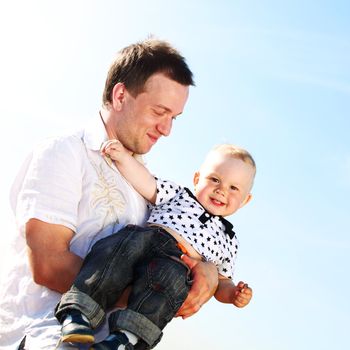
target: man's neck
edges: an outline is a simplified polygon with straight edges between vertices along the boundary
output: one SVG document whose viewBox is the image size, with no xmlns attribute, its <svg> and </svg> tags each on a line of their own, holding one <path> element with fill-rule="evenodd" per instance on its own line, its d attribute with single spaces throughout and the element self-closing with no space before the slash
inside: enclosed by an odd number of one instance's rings
<svg viewBox="0 0 350 350">
<path fill-rule="evenodd" d="M 115 128 L 111 126 L 112 117 L 112 113 L 108 107 L 102 107 L 99 113 L 102 123 L 103 123 L 109 140 L 118 139 L 117 134 L 116 136 Z M 130 154 L 143 164 L 143 160 L 141 155 L 135 154 L 130 151 Z"/>
<path fill-rule="evenodd" d="M 112 120 L 111 116 L 111 112 L 108 108 L 102 107 L 99 113 L 101 120 L 104 125 L 107 135 L 109 139 L 117 139 L 117 136 L 113 126 L 111 126 L 111 120 Z"/>
</svg>

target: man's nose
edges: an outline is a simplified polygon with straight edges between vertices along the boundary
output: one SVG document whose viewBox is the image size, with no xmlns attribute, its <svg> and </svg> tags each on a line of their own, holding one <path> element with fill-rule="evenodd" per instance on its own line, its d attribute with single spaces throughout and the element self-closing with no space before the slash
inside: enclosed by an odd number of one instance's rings
<svg viewBox="0 0 350 350">
<path fill-rule="evenodd" d="M 172 127 L 172 118 L 168 118 L 163 120 L 157 124 L 157 131 L 163 136 L 167 136 L 170 134 Z"/>
</svg>

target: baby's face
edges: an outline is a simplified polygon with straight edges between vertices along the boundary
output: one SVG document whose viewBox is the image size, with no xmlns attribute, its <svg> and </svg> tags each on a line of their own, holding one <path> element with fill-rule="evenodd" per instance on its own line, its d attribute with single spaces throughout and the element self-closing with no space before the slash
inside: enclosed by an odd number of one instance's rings
<svg viewBox="0 0 350 350">
<path fill-rule="evenodd" d="M 254 177 L 254 170 L 251 165 L 229 155 L 215 154 L 202 165 L 200 172 L 197 172 L 194 177 L 195 193 L 197 199 L 207 211 L 214 215 L 227 216 L 232 214 L 248 202 L 251 197 L 250 191 Z"/>
</svg>

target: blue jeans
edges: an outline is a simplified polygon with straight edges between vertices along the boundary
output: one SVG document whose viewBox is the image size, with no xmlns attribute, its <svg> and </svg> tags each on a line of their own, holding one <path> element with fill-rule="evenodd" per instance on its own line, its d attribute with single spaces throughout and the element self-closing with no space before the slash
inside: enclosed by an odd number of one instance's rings
<svg viewBox="0 0 350 350">
<path fill-rule="evenodd" d="M 127 309 L 117 311 L 111 314 L 109 320 L 110 332 L 120 329 L 128 330 L 136 335 L 146 343 L 148 348 L 154 347 L 162 337 L 162 330 L 174 316 L 186 298 L 191 284 L 189 270 L 180 258 L 182 251 L 178 248 L 176 239 L 160 227 L 142 227 L 129 225 L 120 231 L 97 242 L 85 259 L 82 267 L 74 283 L 69 291 L 63 295 L 56 309 L 56 316 L 60 322 L 70 310 L 78 310 L 86 316 L 90 321 L 92 328 L 98 327 L 105 320 L 105 311 L 114 306 L 123 291 L 128 285 L 132 284 L 132 289 L 129 297 Z"/>
</svg>

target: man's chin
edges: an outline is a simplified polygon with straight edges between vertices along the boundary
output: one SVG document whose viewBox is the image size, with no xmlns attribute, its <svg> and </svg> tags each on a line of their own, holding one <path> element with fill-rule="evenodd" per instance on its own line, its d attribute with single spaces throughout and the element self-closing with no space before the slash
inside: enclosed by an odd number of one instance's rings
<svg viewBox="0 0 350 350">
<path fill-rule="evenodd" d="M 148 145 L 143 147 L 139 150 L 139 154 L 145 154 L 152 150 L 153 146 L 157 143 L 152 143 Z"/>
<path fill-rule="evenodd" d="M 143 155 L 147 153 L 151 150 L 153 145 L 152 146 L 146 147 L 138 147 L 134 150 L 136 151 L 133 151 L 134 154 Z"/>
</svg>

